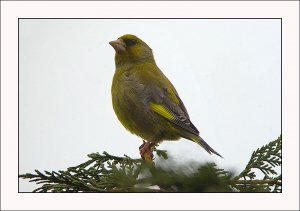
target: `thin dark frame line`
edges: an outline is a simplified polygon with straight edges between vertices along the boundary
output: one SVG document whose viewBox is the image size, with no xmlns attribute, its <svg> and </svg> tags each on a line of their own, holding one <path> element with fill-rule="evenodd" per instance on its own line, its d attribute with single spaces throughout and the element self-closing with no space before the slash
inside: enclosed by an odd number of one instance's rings
<svg viewBox="0 0 300 211">
<path fill-rule="evenodd" d="M 94 20 L 101 19 L 106 19 L 119 20 L 123 20 L 140 19 L 145 19 L 158 20 L 162 20 L 166 19 L 168 20 L 172 19 L 176 20 L 181 19 L 181 20 L 198 19 L 208 19 L 206 20 L 213 19 L 248 19 L 252 20 L 259 19 L 283 19 L 281 18 L 153 18 L 149 17 L 151 18 L 17 18 L 20 19 L 42 19 L 40 20 L 47 19 L 60 19 L 58 20 L 65 19 L 75 19 L 77 20 L 82 19 L 86 20 L 87 19 L 96 19 Z"/>
<path fill-rule="evenodd" d="M 280 40 L 281 45 L 280 47 L 281 55 L 281 59 L 280 57 L 281 63 L 280 61 L 281 71 L 281 85 L 280 83 L 281 89 L 281 144 L 282 142 L 281 147 L 281 178 L 283 174 L 282 168 L 283 154 L 283 142 L 282 125 L 282 88 L 283 90 L 282 81 L 282 67 L 283 67 L 282 63 L 283 59 L 282 61 L 283 56 L 282 51 L 282 39 L 283 41 L 282 37 L 283 33 L 282 26 L 282 18 L 280 21 L 281 35 L 280 34 L 281 42 Z M 281 185 L 281 194 L 283 191 L 283 189 Z"/>
<path fill-rule="evenodd" d="M 19 133 L 20 135 L 19 130 L 19 33 L 20 35 L 19 30 L 19 24 L 20 26 L 19 21 L 21 19 L 18 19 L 18 174 L 20 174 L 20 166 L 19 159 L 20 149 L 19 144 L 20 146 L 19 137 Z M 18 191 L 20 190 L 19 177 L 18 178 Z"/>
<path fill-rule="evenodd" d="M 18 175 L 19 173 L 19 153 L 20 149 L 19 144 L 19 27 L 20 23 L 19 20 L 22 19 L 126 19 L 124 20 L 131 19 L 159 19 L 157 20 L 166 19 L 182 19 L 186 20 L 193 19 L 197 19 L 195 20 L 202 19 L 230 19 L 228 20 L 235 19 L 239 19 L 237 20 L 244 19 L 252 19 L 250 20 L 257 19 L 272 19 L 277 20 L 275 19 L 280 19 L 281 41 L 281 137 L 283 136 L 282 131 L 282 18 L 18 18 Z M 20 192 L 19 185 L 19 176 L 18 179 L 18 193 L 34 193 L 32 192 Z M 281 167 L 281 174 L 283 173 L 282 170 L 282 164 Z M 221 192 L 212 192 L 215 193 L 223 193 Z M 283 148 L 281 145 L 281 152 Z M 142 193 L 147 193 L 145 192 L 139 192 Z M 300 161 L 300 157 L 299 155 L 299 159 Z M 282 190 L 281 188 L 281 192 L 282 194 Z M 244 192 L 247 193 L 249 192 Z"/>
</svg>

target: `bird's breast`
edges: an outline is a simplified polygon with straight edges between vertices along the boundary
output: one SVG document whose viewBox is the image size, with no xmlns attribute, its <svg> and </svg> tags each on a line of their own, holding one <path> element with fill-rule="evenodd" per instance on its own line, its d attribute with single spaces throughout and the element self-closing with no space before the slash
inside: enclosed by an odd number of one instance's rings
<svg viewBox="0 0 300 211">
<path fill-rule="evenodd" d="M 125 73 L 119 77 L 114 78 L 112 85 L 112 102 L 114 110 L 119 120 L 125 128 L 129 130 L 129 131 L 138 135 L 141 133 L 141 127 L 148 123 L 143 120 L 149 111 L 146 100 L 144 100 L 148 97 L 144 94 L 145 85 L 138 83 L 129 76 L 129 75 Z"/>
</svg>

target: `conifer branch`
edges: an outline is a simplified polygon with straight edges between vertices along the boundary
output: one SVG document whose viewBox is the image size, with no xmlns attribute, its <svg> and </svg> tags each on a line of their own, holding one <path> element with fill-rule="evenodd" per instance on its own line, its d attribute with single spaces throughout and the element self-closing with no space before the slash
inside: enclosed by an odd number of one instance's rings
<svg viewBox="0 0 300 211">
<path fill-rule="evenodd" d="M 35 173 L 29 173 L 18 176 L 41 185 L 43 185 L 32 192 L 281 192 L 281 175 L 276 172 L 275 167 L 281 166 L 281 135 L 278 139 L 254 151 L 245 169 L 238 175 L 234 177 L 232 173 L 217 167 L 215 163 L 210 163 L 200 166 L 188 165 L 193 167 L 193 171 L 189 173 L 181 170 L 175 163 L 171 169 L 165 169 L 154 165 L 141 159 L 133 159 L 128 156 L 118 157 L 105 152 L 101 154 L 95 153 L 88 155 L 89 159 L 85 162 L 74 167 L 70 167 L 64 171 L 42 171 L 35 170 Z M 168 159 L 167 151 L 154 148 L 154 151 L 161 160 L 160 161 Z M 257 178 L 254 170 L 258 170 L 262 172 L 264 176 L 262 179 Z"/>
<path fill-rule="evenodd" d="M 281 166 L 281 152 L 282 142 L 281 137 L 280 135 L 277 139 L 262 147 L 253 152 L 251 157 L 245 169 L 237 176 L 233 179 L 239 180 L 238 179 L 249 177 L 247 178 L 253 179 L 257 176 L 253 170 L 256 169 L 260 170 L 265 176 L 267 178 L 273 178 L 269 176 L 276 175 L 277 175 L 277 173 L 274 169 L 274 167 L 279 166 Z"/>
</svg>

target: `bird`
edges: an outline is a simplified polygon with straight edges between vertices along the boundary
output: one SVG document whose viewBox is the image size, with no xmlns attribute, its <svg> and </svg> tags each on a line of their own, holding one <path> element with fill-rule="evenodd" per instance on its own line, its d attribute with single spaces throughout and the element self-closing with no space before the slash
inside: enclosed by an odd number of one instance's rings
<svg viewBox="0 0 300 211">
<path fill-rule="evenodd" d="M 115 70 L 111 87 L 112 103 L 114 111 L 118 119 L 127 130 L 145 140 L 140 147 L 140 153 L 143 159 L 145 154 L 149 152 L 153 146 L 164 141 L 178 140 L 184 138 L 192 141 L 204 148 L 210 154 L 214 154 L 223 158 L 220 154 L 207 144 L 200 136 L 198 130 L 191 121 L 189 115 L 185 106 L 174 86 L 159 68 L 155 61 L 152 49 L 141 39 L 134 35 L 130 34 L 125 34 L 117 39 L 108 43 L 115 49 Z"/>
</svg>

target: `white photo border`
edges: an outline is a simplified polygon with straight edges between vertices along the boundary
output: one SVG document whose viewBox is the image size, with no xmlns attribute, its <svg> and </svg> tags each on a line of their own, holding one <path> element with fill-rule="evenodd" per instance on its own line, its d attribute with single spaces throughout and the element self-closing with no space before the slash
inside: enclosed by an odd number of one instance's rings
<svg viewBox="0 0 300 211">
<path fill-rule="evenodd" d="M 6 1 L 1 3 L 1 114 L 1 209 L 7 210 L 11 209 L 18 210 L 94 210 L 105 209 L 136 210 L 140 209 L 183 210 L 201 209 L 206 210 L 246 209 L 251 210 L 257 209 L 280 210 L 299 209 L 299 1 L 228 1 L 220 2 L 196 1 L 188 2 L 178 1 L 174 2 L 168 1 L 161 2 L 113 1 L 109 2 L 91 1 L 13 1 Z M 170 193 L 156 194 L 146 193 L 115 193 L 111 194 L 103 193 L 86 194 L 82 193 L 72 194 L 46 194 L 18 193 L 18 61 L 18 18 L 282 18 L 282 115 L 283 159 L 282 169 L 283 173 L 283 192 L 278 194 L 260 193 Z"/>
</svg>

